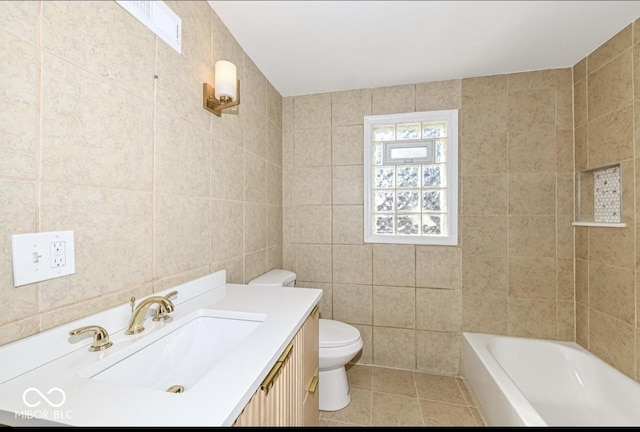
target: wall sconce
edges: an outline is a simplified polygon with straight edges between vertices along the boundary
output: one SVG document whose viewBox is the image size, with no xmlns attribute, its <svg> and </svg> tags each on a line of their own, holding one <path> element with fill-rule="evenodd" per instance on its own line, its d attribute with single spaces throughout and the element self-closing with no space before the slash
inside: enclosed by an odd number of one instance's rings
<svg viewBox="0 0 640 432">
<path fill-rule="evenodd" d="M 220 118 L 223 110 L 240 104 L 240 82 L 237 78 L 235 65 L 228 61 L 221 60 L 216 62 L 214 72 L 215 76 L 214 81 L 214 87 L 203 82 L 203 107 Z"/>
</svg>

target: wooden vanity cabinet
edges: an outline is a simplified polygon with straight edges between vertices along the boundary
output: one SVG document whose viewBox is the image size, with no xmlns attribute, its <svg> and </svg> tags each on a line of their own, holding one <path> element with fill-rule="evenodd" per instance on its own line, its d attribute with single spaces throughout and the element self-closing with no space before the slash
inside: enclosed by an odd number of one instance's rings
<svg viewBox="0 0 640 432">
<path fill-rule="evenodd" d="M 319 311 L 316 305 L 294 338 L 288 345 L 232 426 L 319 426 L 318 374 L 319 358 Z"/>
</svg>

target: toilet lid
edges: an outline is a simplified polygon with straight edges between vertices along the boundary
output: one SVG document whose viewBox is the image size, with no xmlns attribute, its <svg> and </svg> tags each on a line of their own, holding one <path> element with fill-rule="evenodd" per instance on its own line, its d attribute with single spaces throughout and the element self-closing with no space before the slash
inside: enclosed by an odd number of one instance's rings
<svg viewBox="0 0 640 432">
<path fill-rule="evenodd" d="M 339 321 L 327 319 L 319 319 L 319 345 L 321 348 L 338 347 L 351 344 L 357 341 L 360 337 L 360 333 L 354 326 Z"/>
</svg>

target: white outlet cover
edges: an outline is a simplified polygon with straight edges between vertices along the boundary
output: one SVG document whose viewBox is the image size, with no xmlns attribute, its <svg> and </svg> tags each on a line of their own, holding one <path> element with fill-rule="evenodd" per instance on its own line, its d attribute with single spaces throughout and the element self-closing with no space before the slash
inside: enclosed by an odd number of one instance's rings
<svg viewBox="0 0 640 432">
<path fill-rule="evenodd" d="M 12 253 L 14 286 L 16 287 L 75 273 L 75 262 L 74 235 L 73 231 L 58 231 L 54 232 L 19 234 L 12 235 Z"/>
</svg>

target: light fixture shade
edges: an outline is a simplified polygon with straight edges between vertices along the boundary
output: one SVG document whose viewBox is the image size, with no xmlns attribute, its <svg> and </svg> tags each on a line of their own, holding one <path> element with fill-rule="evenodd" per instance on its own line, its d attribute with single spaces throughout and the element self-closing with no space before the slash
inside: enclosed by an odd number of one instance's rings
<svg viewBox="0 0 640 432">
<path fill-rule="evenodd" d="M 215 96 L 219 101 L 223 96 L 235 101 L 237 98 L 237 82 L 236 67 L 232 62 L 221 60 L 215 63 L 215 76 L 214 80 Z"/>
</svg>

